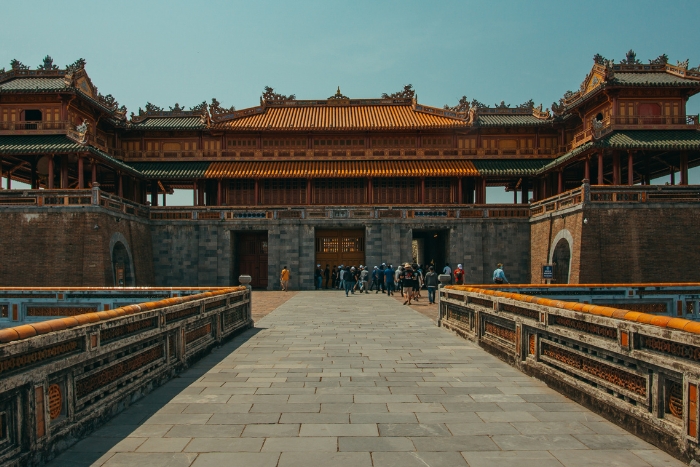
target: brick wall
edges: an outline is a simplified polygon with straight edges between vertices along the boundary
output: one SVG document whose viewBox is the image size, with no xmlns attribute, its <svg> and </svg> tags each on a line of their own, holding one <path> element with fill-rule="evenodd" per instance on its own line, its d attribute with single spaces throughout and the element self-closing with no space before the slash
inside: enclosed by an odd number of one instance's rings
<svg viewBox="0 0 700 467">
<path fill-rule="evenodd" d="M 645 204 L 636 205 L 592 204 L 555 214 L 550 217 L 532 219 L 530 227 L 531 231 L 530 242 L 532 283 L 541 283 L 541 266 L 547 262 L 557 234 L 566 228 L 573 240 L 570 283 L 625 283 L 648 282 L 679 282 L 700 281 L 700 238 L 696 233 L 700 227 L 700 208 L 692 204 Z"/>
<path fill-rule="evenodd" d="M 0 263 L 0 286 L 114 286 L 114 280 L 111 261 L 110 241 L 117 232 L 126 240 L 133 260 L 136 286 L 151 286 L 154 282 L 150 230 L 147 222 L 118 214 L 113 214 L 98 208 L 86 208 L 78 210 L 40 209 L 35 208 L 27 209 L 8 208 L 0 209 L 0 250 L 3 259 Z"/>
</svg>

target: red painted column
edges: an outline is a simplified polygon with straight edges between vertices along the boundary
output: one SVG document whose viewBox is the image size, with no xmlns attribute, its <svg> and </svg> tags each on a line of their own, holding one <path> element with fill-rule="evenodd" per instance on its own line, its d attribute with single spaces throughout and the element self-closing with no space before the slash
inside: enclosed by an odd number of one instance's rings
<svg viewBox="0 0 700 467">
<path fill-rule="evenodd" d="M 94 183 L 92 184 L 97 183 L 97 164 L 95 160 L 93 159 L 91 162 L 91 182 Z"/>
<path fill-rule="evenodd" d="M 521 186 L 521 204 L 528 204 L 529 202 L 529 183 L 528 185 L 529 180 L 527 178 L 523 178 Z"/>
<path fill-rule="evenodd" d="M 198 205 L 201 206 L 205 206 L 205 198 L 206 184 L 206 180 L 199 180 L 198 183 Z"/>
<path fill-rule="evenodd" d="M 120 172 L 118 175 L 118 196 L 122 198 L 123 198 L 123 176 Z"/>
<path fill-rule="evenodd" d="M 81 155 L 78 158 L 78 189 L 84 189 L 84 159 Z"/>
<path fill-rule="evenodd" d="M 218 179 L 217 184 L 217 204 L 218 206 L 222 206 L 223 205 L 222 200 L 222 180 L 220 179 Z"/>
<path fill-rule="evenodd" d="M 68 160 L 67 156 L 63 156 L 61 159 L 60 173 L 61 183 L 61 189 L 68 189 L 69 182 L 68 171 Z"/>
<path fill-rule="evenodd" d="M 193 183 L 193 206 L 197 206 L 198 204 L 198 187 L 197 180 L 194 180 Z"/>
<path fill-rule="evenodd" d="M 426 188 L 425 179 L 424 177 L 420 179 L 421 186 L 420 184 L 420 188 L 421 191 L 420 196 L 420 200 L 421 204 L 425 205 L 426 203 Z"/>
<path fill-rule="evenodd" d="M 260 191 L 259 186 L 259 180 L 257 179 L 255 179 L 254 190 L 254 203 L 256 206 L 259 205 L 259 195 Z"/>
<path fill-rule="evenodd" d="M 309 179 L 307 179 L 306 188 L 306 204 L 311 206 L 312 202 L 312 181 L 309 177 Z"/>
<path fill-rule="evenodd" d="M 633 153 L 632 151 L 628 151 L 628 171 L 627 184 L 631 186 L 634 185 L 634 158 Z"/>
<path fill-rule="evenodd" d="M 54 189 L 54 157 L 55 156 L 52 155 L 48 156 L 48 178 L 47 189 Z M 1 172 L 0 175 L 1 177 Z"/>
<path fill-rule="evenodd" d="M 586 157 L 585 161 L 584 162 L 584 179 L 588 180 L 590 184 L 590 157 Z"/>
<path fill-rule="evenodd" d="M 371 177 L 367 179 L 367 201 L 366 199 L 367 204 L 372 204 L 373 202 L 373 180 Z"/>
<path fill-rule="evenodd" d="M 604 173 L 603 169 L 604 169 L 603 151 L 598 152 L 598 174 L 597 185 L 604 185 Z"/>
<path fill-rule="evenodd" d="M 557 191 L 557 195 L 563 193 L 564 189 L 563 170 L 560 170 L 558 173 Z"/>
<path fill-rule="evenodd" d="M 513 204 L 517 204 L 517 192 L 518 194 L 517 188 L 514 188 L 513 193 Z"/>
<path fill-rule="evenodd" d="M 688 156 L 687 152 L 681 152 L 680 159 L 680 185 L 688 185 L 689 181 L 688 180 Z"/>
<path fill-rule="evenodd" d="M 482 178 L 482 185 L 481 189 L 482 193 L 481 200 L 482 200 L 482 204 L 486 204 L 486 195 L 487 183 L 486 178 Z"/>
<path fill-rule="evenodd" d="M 613 185 L 621 185 L 621 169 L 619 152 L 615 151 L 613 154 Z"/>
<path fill-rule="evenodd" d="M 458 204 L 463 204 L 464 199 L 463 196 L 463 178 L 459 176 L 458 181 Z"/>
<path fill-rule="evenodd" d="M 158 206 L 158 193 L 159 189 L 157 181 L 151 181 L 151 189 L 150 187 L 151 195 L 151 206 Z M 120 178 L 120 192 L 121 190 L 121 182 L 122 178 L 120 174 L 119 180 Z"/>
</svg>

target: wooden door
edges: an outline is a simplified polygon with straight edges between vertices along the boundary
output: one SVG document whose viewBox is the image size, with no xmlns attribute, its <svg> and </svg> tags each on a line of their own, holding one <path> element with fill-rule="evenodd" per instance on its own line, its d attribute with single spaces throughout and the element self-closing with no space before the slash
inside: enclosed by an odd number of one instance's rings
<svg viewBox="0 0 700 467">
<path fill-rule="evenodd" d="M 365 241 L 364 230 L 316 230 L 315 240 L 316 264 L 320 264 L 323 270 L 328 263 L 330 267 L 335 266 L 344 265 L 357 266 L 365 264 Z"/>
<path fill-rule="evenodd" d="M 663 124 L 663 119 L 661 116 L 662 110 L 660 105 L 655 103 L 644 103 L 638 105 L 639 124 Z"/>
<path fill-rule="evenodd" d="M 268 246 L 267 233 L 239 234 L 238 242 L 239 274 L 244 275 L 249 275 L 252 277 L 251 286 L 255 288 L 267 288 L 268 284 Z"/>
</svg>

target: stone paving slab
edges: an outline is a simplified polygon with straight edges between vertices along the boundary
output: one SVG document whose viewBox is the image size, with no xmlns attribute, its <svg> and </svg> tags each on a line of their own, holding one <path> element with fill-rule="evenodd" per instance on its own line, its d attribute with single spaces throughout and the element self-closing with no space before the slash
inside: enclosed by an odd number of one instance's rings
<svg viewBox="0 0 700 467">
<path fill-rule="evenodd" d="M 261 316 L 276 306 L 251 329 L 211 353 L 175 379 L 134 404 L 108 424 L 54 460 L 50 466 L 177 466 L 190 467 L 225 466 L 268 467 L 317 466 L 432 467 L 461 466 L 573 467 L 584 466 L 680 466 L 684 464 L 493 357 L 471 343 L 435 326 L 431 319 L 437 308 L 422 306 L 420 312 L 382 294 L 346 296 L 338 291 L 321 291 L 262 297 L 258 302 Z"/>
</svg>

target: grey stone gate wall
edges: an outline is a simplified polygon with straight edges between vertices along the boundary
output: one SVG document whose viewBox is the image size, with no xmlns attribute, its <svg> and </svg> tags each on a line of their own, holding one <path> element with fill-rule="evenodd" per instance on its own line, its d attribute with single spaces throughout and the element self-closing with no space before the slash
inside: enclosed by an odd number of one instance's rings
<svg viewBox="0 0 700 467">
<path fill-rule="evenodd" d="M 234 221 L 154 221 L 151 227 L 153 243 L 155 286 L 214 286 L 237 285 L 237 278 L 233 274 L 236 255 L 235 234 L 254 231 L 268 233 L 268 289 L 279 290 L 279 273 L 285 264 L 292 270 L 291 287 L 295 289 L 312 289 L 315 263 L 315 229 L 365 229 L 365 259 L 370 267 L 384 262 L 398 264 L 412 259 L 413 230 L 447 230 L 449 234 L 447 245 L 447 259 L 453 267 L 460 263 L 464 264 L 467 283 L 489 283 L 494 266 L 500 262 L 504 263 L 507 276 L 512 283 L 530 283 L 530 227 L 527 219 L 443 219 L 432 221 L 409 219 L 330 220 L 306 219 L 285 220 L 257 219 Z"/>
</svg>

